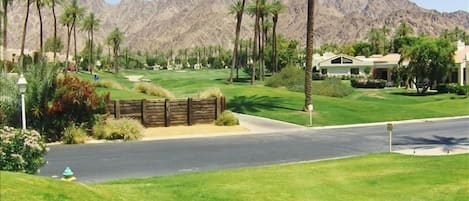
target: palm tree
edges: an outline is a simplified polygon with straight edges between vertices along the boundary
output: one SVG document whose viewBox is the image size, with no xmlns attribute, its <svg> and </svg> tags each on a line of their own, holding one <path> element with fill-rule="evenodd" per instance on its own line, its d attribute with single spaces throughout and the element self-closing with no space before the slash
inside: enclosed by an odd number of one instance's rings
<svg viewBox="0 0 469 201">
<path fill-rule="evenodd" d="M 305 102 L 303 110 L 305 111 L 309 111 L 309 107 L 312 103 L 312 82 L 313 48 L 313 39 L 314 33 L 313 35 L 314 27 L 314 16 L 315 0 L 308 0 L 308 5 L 307 26 L 307 40 L 306 45 L 307 43 L 306 54 L 306 59 L 305 80 Z"/>
<path fill-rule="evenodd" d="M 385 37 L 381 29 L 377 28 L 370 28 L 372 29 L 368 32 L 367 37 L 370 43 L 372 44 L 373 50 L 372 50 L 374 54 L 380 53 L 382 44 L 382 40 L 383 41 Z"/>
<path fill-rule="evenodd" d="M 118 61 L 119 52 L 120 48 L 120 44 L 121 44 L 124 38 L 124 33 L 117 28 L 115 28 L 109 35 L 107 38 L 107 41 L 109 45 L 113 48 L 114 58 L 114 63 L 115 73 L 117 73 L 119 72 Z"/>
<path fill-rule="evenodd" d="M 235 41 L 233 55 L 233 59 L 231 69 L 230 77 L 229 81 L 231 85 L 233 81 L 233 73 L 235 65 L 237 68 L 237 79 L 239 79 L 239 68 L 238 55 L 239 39 L 241 27 L 245 4 L 245 0 L 239 0 L 230 6 L 230 14 L 232 14 L 236 15 L 237 20 L 236 31 Z"/>
<path fill-rule="evenodd" d="M 42 61 L 42 57 L 44 45 L 43 38 L 43 21 L 42 17 L 41 8 L 45 5 L 45 1 L 43 0 L 35 0 L 36 2 L 36 8 L 38 12 L 39 21 L 40 27 L 40 41 L 39 50 L 41 59 Z"/>
<path fill-rule="evenodd" d="M 2 55 L 3 59 L 6 59 L 7 55 L 7 43 L 8 17 L 8 6 L 12 4 L 13 2 L 13 0 L 2 0 L 3 13 L 3 48 Z M 3 61 L 4 73 L 7 73 L 8 69 L 7 70 L 7 65 Z"/>
<path fill-rule="evenodd" d="M 251 85 L 254 85 L 256 74 L 256 66 L 258 63 L 259 56 L 257 46 L 259 41 L 258 41 L 260 34 L 260 10 L 261 0 L 256 0 L 255 5 L 254 3 L 249 5 L 247 9 L 249 14 L 252 16 L 255 16 L 254 33 L 254 39 L 252 51 L 252 58 L 253 62 L 252 66 Z"/>
<path fill-rule="evenodd" d="M 57 16 L 55 10 L 56 5 L 61 4 L 62 2 L 62 0 L 41 0 L 44 1 L 46 5 L 50 6 L 52 11 L 54 22 L 54 29 L 53 44 L 54 44 L 56 44 L 58 39 L 57 34 Z M 53 56 L 55 62 L 57 55 L 57 47 L 54 45 L 53 50 Z"/>
<path fill-rule="evenodd" d="M 101 22 L 100 21 L 95 15 L 94 13 L 91 13 L 85 17 L 83 21 L 82 28 L 82 30 L 87 31 L 89 41 L 90 45 L 90 52 L 89 65 L 90 73 L 93 74 L 93 67 L 94 63 L 93 56 L 93 49 L 94 35 L 94 31 L 97 31 L 99 27 Z"/>
<path fill-rule="evenodd" d="M 395 34 L 395 38 L 403 38 L 408 36 L 414 33 L 414 31 L 412 27 L 407 23 L 404 21 L 403 20 L 397 29 Z"/>
<path fill-rule="evenodd" d="M 20 64 L 23 68 L 23 71 L 26 71 L 26 69 L 24 65 L 24 56 L 25 42 L 27 30 L 27 26 L 29 17 L 30 6 L 32 2 L 32 0 L 27 0 L 26 5 L 26 14 L 23 29 L 23 33 L 21 46 L 20 55 Z"/>
<path fill-rule="evenodd" d="M 64 11 L 60 17 L 60 21 L 63 25 L 67 27 L 67 46 L 66 63 L 66 67 L 68 67 L 69 54 L 70 50 L 70 43 L 72 31 L 74 31 L 75 45 L 75 62 L 77 65 L 77 61 L 76 40 L 76 24 L 79 16 L 80 16 L 84 13 L 84 9 L 78 6 L 77 0 L 72 0 L 70 4 L 66 5 Z"/>
<path fill-rule="evenodd" d="M 276 31 L 280 12 L 281 13 L 286 9 L 285 5 L 280 1 L 282 0 L 275 0 L 271 5 L 271 9 L 270 9 L 272 16 L 273 27 L 272 32 L 272 50 L 273 52 L 272 59 L 274 66 L 274 72 L 278 72 L 278 58 L 277 53 L 278 55 L 277 48 L 277 35 Z"/>
</svg>

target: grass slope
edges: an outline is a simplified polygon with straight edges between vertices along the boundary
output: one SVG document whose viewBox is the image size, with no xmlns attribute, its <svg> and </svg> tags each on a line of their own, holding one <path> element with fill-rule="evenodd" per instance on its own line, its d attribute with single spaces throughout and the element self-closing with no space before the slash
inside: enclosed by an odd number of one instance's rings
<svg viewBox="0 0 469 201">
<path fill-rule="evenodd" d="M 303 125 L 309 125 L 309 114 L 301 112 L 304 102 L 304 94 L 283 89 L 272 88 L 263 86 L 261 82 L 253 86 L 246 82 L 228 85 L 226 79 L 229 74 L 228 70 L 171 71 L 170 71 L 141 71 L 133 70 L 123 71 L 119 76 L 109 73 L 100 73 L 101 79 L 112 79 L 131 89 L 133 84 L 125 79 L 125 75 L 141 75 L 155 83 L 169 90 L 179 97 L 186 97 L 193 96 L 209 87 L 219 87 L 228 99 L 228 108 L 236 112 L 260 116 Z M 313 95 L 313 100 L 316 111 L 313 116 L 313 126 L 320 126 L 350 124 L 413 119 L 418 118 L 443 117 L 452 116 L 469 115 L 469 99 L 451 94 L 440 94 L 424 96 L 414 96 L 411 92 L 407 93 L 404 89 L 365 90 L 357 89 L 350 95 L 344 98 L 336 98 Z M 110 91 L 112 99 L 132 99 L 151 98 L 151 96 L 130 91 L 120 91 L 100 88 L 99 92 Z M 80 78 L 91 80 L 91 76 L 87 74 L 79 74 Z"/>
<path fill-rule="evenodd" d="M 24 200 L 123 200 L 151 200 L 168 201 L 191 200 L 195 201 L 236 200 L 242 201 L 249 200 L 263 201 L 332 200 L 385 200 L 389 201 L 422 200 L 467 200 L 469 196 L 469 154 L 462 155 L 439 157 L 423 157 L 405 156 L 394 154 L 379 154 L 361 157 L 321 162 L 238 169 L 203 173 L 197 173 L 155 178 L 122 180 L 99 184 L 88 185 L 76 183 L 68 183 L 50 179 L 14 173 L 1 172 L 0 195 L 1 201 Z"/>
</svg>

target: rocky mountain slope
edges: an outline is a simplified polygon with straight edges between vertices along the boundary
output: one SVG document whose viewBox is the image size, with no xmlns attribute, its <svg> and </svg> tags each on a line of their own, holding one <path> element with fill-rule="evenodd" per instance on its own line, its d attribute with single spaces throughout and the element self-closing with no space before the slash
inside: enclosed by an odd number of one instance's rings
<svg viewBox="0 0 469 201">
<path fill-rule="evenodd" d="M 105 38 L 114 27 L 118 27 L 125 32 L 125 46 L 132 49 L 149 50 L 160 50 L 190 48 L 198 46 L 219 45 L 231 48 L 234 37 L 235 17 L 228 14 L 228 7 L 234 0 L 123 0 L 117 5 L 109 5 L 103 0 L 79 0 L 80 5 L 93 12 L 101 19 L 102 25 L 96 36 L 98 42 L 103 42 Z M 371 28 L 385 25 L 393 29 L 403 20 L 408 22 L 420 34 L 437 35 L 445 29 L 452 29 L 457 26 L 469 31 L 469 13 L 462 11 L 450 13 L 440 13 L 436 11 L 424 9 L 407 0 L 318 0 L 316 15 L 315 37 L 315 46 L 330 42 L 341 43 L 349 43 L 365 39 L 367 31 Z M 279 25 L 279 33 L 289 38 L 299 40 L 301 44 L 304 44 L 306 33 L 306 0 L 283 0 L 289 8 L 280 16 Z M 9 47 L 20 48 L 21 29 L 24 22 L 25 3 L 20 1 L 14 1 L 14 5 L 9 12 Z M 27 47 L 35 50 L 38 46 L 39 27 L 36 7 L 32 5 L 27 40 Z M 46 7 L 43 11 L 45 22 L 45 37 L 52 37 L 53 31 L 51 9 Z M 253 19 L 246 14 L 243 20 L 242 37 L 252 37 L 252 31 Z M 82 46 L 87 34 L 79 31 L 78 36 L 79 50 Z M 59 30 L 64 42 L 66 39 L 65 30 L 62 26 Z M 61 14 L 61 8 L 57 12 Z"/>
</svg>

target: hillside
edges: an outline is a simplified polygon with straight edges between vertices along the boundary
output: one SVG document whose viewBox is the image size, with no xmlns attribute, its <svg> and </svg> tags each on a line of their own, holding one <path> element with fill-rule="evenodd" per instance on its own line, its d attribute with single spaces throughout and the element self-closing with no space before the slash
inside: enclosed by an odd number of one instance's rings
<svg viewBox="0 0 469 201">
<path fill-rule="evenodd" d="M 159 49 L 178 49 L 206 45 L 222 45 L 226 47 L 231 47 L 234 36 L 235 18 L 229 15 L 227 9 L 233 0 L 123 0 L 119 5 L 109 5 L 103 0 L 79 0 L 80 4 L 90 11 L 95 12 L 102 22 L 101 28 L 96 34 L 97 40 L 102 42 L 115 25 L 125 31 L 126 37 L 124 46 L 134 49 L 154 50 Z M 450 13 L 440 13 L 436 11 L 424 9 L 407 0 L 358 0 L 354 1 L 344 0 L 318 0 L 315 34 L 315 46 L 330 42 L 347 43 L 365 39 L 367 31 L 373 27 L 380 27 L 384 25 L 394 28 L 403 20 L 407 21 L 420 34 L 437 35 L 446 29 L 452 29 L 457 26 L 469 31 L 469 13 L 462 11 Z M 279 33 L 289 38 L 299 40 L 301 44 L 304 44 L 306 33 L 306 0 L 283 0 L 289 8 L 280 16 L 279 27 Z M 25 10 L 23 2 L 15 1 L 14 5 L 9 12 L 9 47 L 19 48 Z M 27 48 L 37 48 L 39 31 L 37 12 L 35 6 L 31 6 L 29 29 L 27 37 Z M 46 38 L 52 36 L 52 15 L 49 8 L 44 8 Z M 242 30 L 243 37 L 252 37 L 252 18 L 245 14 Z M 77 37 L 80 50 L 87 33 L 80 32 Z M 66 41 L 65 29 L 61 28 L 62 40 Z"/>
</svg>

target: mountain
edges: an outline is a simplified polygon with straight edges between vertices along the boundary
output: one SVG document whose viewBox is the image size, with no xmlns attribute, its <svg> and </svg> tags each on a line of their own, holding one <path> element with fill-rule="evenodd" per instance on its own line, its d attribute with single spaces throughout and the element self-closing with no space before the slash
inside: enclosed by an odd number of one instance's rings
<svg viewBox="0 0 469 201">
<path fill-rule="evenodd" d="M 220 45 L 231 48 L 234 37 L 235 17 L 228 14 L 228 7 L 234 0 L 122 0 L 118 5 L 109 5 L 103 0 L 79 0 L 79 3 L 89 11 L 94 12 L 102 22 L 101 28 L 96 34 L 96 40 L 102 43 L 113 27 L 118 27 L 125 32 L 125 41 L 124 46 L 134 50 L 162 50 L 188 48 L 199 46 Z M 368 31 L 373 27 L 381 27 L 385 25 L 391 29 L 391 33 L 402 21 L 406 21 L 415 29 L 418 34 L 437 35 L 446 29 L 453 29 L 457 27 L 469 31 L 469 13 L 462 11 L 450 13 L 443 13 L 422 8 L 407 0 L 318 0 L 315 23 L 315 45 L 318 46 L 322 44 L 331 42 L 345 44 L 365 39 Z M 288 8 L 280 17 L 279 24 L 279 33 L 289 38 L 298 40 L 304 46 L 306 34 L 306 0 L 283 0 Z M 9 47 L 19 48 L 25 12 L 25 2 L 15 1 L 9 13 Z M 36 6 L 31 6 L 30 20 L 28 24 L 27 47 L 34 50 L 38 45 L 39 27 Z M 45 20 L 45 38 L 52 37 L 53 31 L 52 15 L 49 7 L 44 7 L 43 12 Z M 252 31 L 253 19 L 246 14 L 243 18 L 242 37 L 252 37 Z M 86 36 L 85 32 L 78 32 L 78 49 L 82 49 Z M 62 35 L 62 41 L 66 40 L 65 28 L 61 27 L 58 32 Z M 63 12 L 59 7 L 57 14 Z"/>
</svg>

